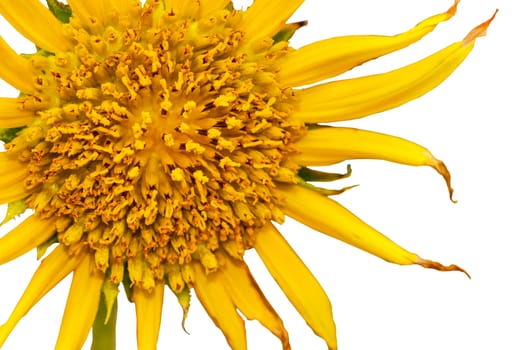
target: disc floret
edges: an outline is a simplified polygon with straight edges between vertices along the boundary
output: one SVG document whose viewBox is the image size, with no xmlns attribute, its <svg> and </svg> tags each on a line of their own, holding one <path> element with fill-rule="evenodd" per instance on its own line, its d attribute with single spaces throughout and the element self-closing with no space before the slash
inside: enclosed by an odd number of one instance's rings
<svg viewBox="0 0 528 350">
<path fill-rule="evenodd" d="M 293 142 L 304 134 L 304 125 L 289 119 L 294 97 L 291 88 L 281 88 L 277 82 L 275 61 L 289 51 L 286 43 L 266 39 L 250 42 L 239 28 L 241 12 L 224 10 L 198 20 L 179 16 L 154 0 L 128 19 L 111 15 L 104 21 L 93 19 L 88 27 L 74 16 L 64 27 L 74 44 L 74 51 L 33 55 L 31 64 L 36 73 L 35 93 L 21 98 L 22 109 L 36 111 L 41 117 L 7 145 L 9 152 L 28 165 L 24 188 L 32 193 L 26 203 L 42 218 L 54 218 L 59 242 L 66 246 L 86 245 L 94 255 L 96 267 L 102 271 L 110 270 L 110 280 L 114 283 L 122 282 L 126 269 L 132 282 L 150 290 L 157 282 L 165 280 L 178 292 L 193 281 L 187 265 L 197 259 L 209 272 L 217 269 L 216 251 L 221 248 L 236 259 L 253 246 L 255 230 L 271 220 L 282 221 L 281 201 L 275 190 L 277 183 L 295 183 L 298 166 L 287 160 Z"/>
</svg>

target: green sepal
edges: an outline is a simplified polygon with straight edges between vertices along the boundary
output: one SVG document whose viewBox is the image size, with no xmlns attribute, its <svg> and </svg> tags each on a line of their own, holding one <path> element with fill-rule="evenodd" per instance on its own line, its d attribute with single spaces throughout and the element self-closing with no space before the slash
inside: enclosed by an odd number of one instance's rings
<svg viewBox="0 0 528 350">
<path fill-rule="evenodd" d="M 182 291 L 178 293 L 173 292 L 177 297 L 179 303 L 182 308 L 183 313 L 182 317 L 181 326 L 184 331 L 188 334 L 190 333 L 186 331 L 185 325 L 186 319 L 187 319 L 190 307 L 191 295 L 190 290 L 186 285 Z"/>
<path fill-rule="evenodd" d="M 37 260 L 39 260 L 43 257 L 50 246 L 58 242 L 57 234 L 56 234 L 51 237 L 45 242 L 38 246 L 36 250 L 37 252 Z"/>
<path fill-rule="evenodd" d="M 116 330 L 117 310 L 118 306 L 117 303 L 118 285 L 111 283 L 107 277 L 103 285 L 100 298 L 99 305 L 96 317 L 92 327 L 92 341 L 91 350 L 116 350 Z"/>
<path fill-rule="evenodd" d="M 122 283 L 126 295 L 129 302 L 133 302 L 133 297 L 132 282 L 129 275 L 128 271 L 128 267 L 125 265 Z"/>
<path fill-rule="evenodd" d="M 21 53 L 20 56 L 25 58 L 29 59 L 37 55 L 40 56 L 46 57 L 53 56 L 54 54 L 54 53 L 47 51 L 38 47 L 36 47 L 36 49 L 37 51 L 33 53 Z M 22 92 L 19 96 L 23 96 Z"/>
<path fill-rule="evenodd" d="M 315 123 L 306 123 L 305 126 L 307 129 L 308 130 L 316 130 L 322 128 L 326 128 L 330 127 L 327 125 L 323 125 Z"/>
<path fill-rule="evenodd" d="M 15 128 L 12 128 L 0 129 L 0 141 L 2 141 L 7 144 L 8 143 L 18 136 L 18 132 L 23 129 L 25 128 L 23 127 L 19 127 Z"/>
<path fill-rule="evenodd" d="M 302 27 L 307 25 L 309 23 L 306 21 L 299 21 L 301 22 L 289 23 L 284 25 L 278 33 L 274 35 L 272 39 L 273 39 L 274 43 L 276 43 L 284 41 L 288 41 L 292 38 L 296 31 Z"/>
<path fill-rule="evenodd" d="M 297 185 L 304 187 L 319 193 L 326 196 L 337 195 L 342 193 L 350 189 L 358 186 L 359 185 L 347 186 L 340 189 L 328 189 L 316 186 L 312 184 L 308 183 L 302 179 L 303 178 L 298 177 L 298 181 L 299 181 Z"/>
<path fill-rule="evenodd" d="M 114 306 L 117 307 L 117 297 L 119 293 L 119 285 L 111 282 L 109 278 L 107 277 L 104 282 L 102 289 L 102 296 L 104 299 L 107 311 L 106 315 L 104 320 L 105 324 L 109 322 Z"/>
<path fill-rule="evenodd" d="M 23 213 L 24 213 L 27 208 L 25 203 L 25 199 L 21 199 L 13 202 L 8 203 L 7 208 L 6 214 L 2 222 L 0 222 L 0 226 L 1 226 L 8 222 L 19 215 Z"/>
<path fill-rule="evenodd" d="M 72 10 L 70 6 L 66 4 L 62 3 L 57 0 L 46 0 L 48 7 L 50 11 L 59 21 L 63 23 L 67 23 L 69 22 L 72 15 Z"/>
<path fill-rule="evenodd" d="M 329 182 L 346 178 L 350 176 L 352 172 L 350 164 L 347 164 L 347 169 L 345 174 L 333 173 L 329 173 L 321 171 L 315 170 L 305 167 L 301 168 L 298 172 L 297 175 L 305 181 L 309 182 L 313 181 L 320 182 Z"/>
</svg>

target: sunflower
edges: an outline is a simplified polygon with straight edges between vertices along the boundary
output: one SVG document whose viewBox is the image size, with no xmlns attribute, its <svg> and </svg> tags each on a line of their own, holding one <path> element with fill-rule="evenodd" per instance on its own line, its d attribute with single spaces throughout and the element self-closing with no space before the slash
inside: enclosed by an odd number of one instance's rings
<svg viewBox="0 0 528 350">
<path fill-rule="evenodd" d="M 321 83 L 361 64 L 414 43 L 455 14 L 458 1 L 445 12 L 431 16 L 406 32 L 393 36 L 344 36 L 324 40 L 293 50 L 288 41 L 306 22 L 285 22 L 304 1 L 255 0 L 246 11 L 235 9 L 230 0 L 109 0 L 68 0 L 68 4 L 47 0 L 47 8 L 38 0 L 0 2 L 0 12 L 14 28 L 38 47 L 35 53 L 19 55 L 0 37 L 0 77 L 21 92 L 17 98 L 0 98 L 0 135 L 6 150 L 0 154 L 0 204 L 8 204 L 5 223 L 30 208 L 31 215 L 0 239 L 0 264 L 6 263 L 36 248 L 41 263 L 8 320 L 0 328 L 0 347 L 21 318 L 68 274 L 73 276 L 55 349 L 80 349 L 93 328 L 93 349 L 115 349 L 116 298 L 121 286 L 136 309 L 138 350 L 156 349 L 164 292 L 172 290 L 187 316 L 192 290 L 233 350 L 247 349 L 244 319 L 256 319 L 281 341 L 283 349 L 290 349 L 288 334 L 277 312 L 265 298 L 244 261 L 244 252 L 254 248 L 268 270 L 311 329 L 327 343 L 329 349 L 338 349 L 331 306 L 324 290 L 272 223 L 282 224 L 286 216 L 392 263 L 451 271 L 466 271 L 455 265 L 445 266 L 405 250 L 328 197 L 346 191 L 318 187 L 311 182 L 333 181 L 350 176 L 312 169 L 351 159 L 380 159 L 407 165 L 433 167 L 445 180 L 451 196 L 450 175 L 444 163 L 418 144 L 387 134 L 322 124 L 359 118 L 399 106 L 428 92 L 449 76 L 471 51 L 477 37 L 484 35 L 492 18 L 472 30 L 465 38 L 413 64 L 378 75 Z"/>
</svg>

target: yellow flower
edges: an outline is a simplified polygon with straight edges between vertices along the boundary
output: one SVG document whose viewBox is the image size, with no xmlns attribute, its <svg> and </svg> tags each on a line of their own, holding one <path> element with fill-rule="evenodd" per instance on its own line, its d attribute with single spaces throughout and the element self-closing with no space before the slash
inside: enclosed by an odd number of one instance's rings
<svg viewBox="0 0 528 350">
<path fill-rule="evenodd" d="M 149 0 L 143 5 L 135 0 L 71 0 L 65 5 L 49 0 L 47 9 L 39 0 L 0 2 L 0 12 L 16 29 L 39 48 L 35 54 L 18 55 L 0 37 L 0 77 L 21 92 L 18 98 L 0 98 L 0 128 L 6 151 L 0 154 L 0 204 L 8 204 L 7 221 L 29 208 L 33 214 L 0 239 L 0 264 L 8 262 L 36 247 L 40 258 L 50 248 L 9 319 L 0 328 L 0 347 L 18 322 L 47 292 L 73 271 L 73 277 L 55 349 L 80 349 L 93 326 L 95 349 L 115 348 L 111 327 L 115 327 L 116 297 L 121 283 L 136 308 L 138 349 L 156 349 L 166 284 L 176 295 L 187 316 L 192 288 L 215 324 L 222 330 L 232 350 L 247 348 L 243 317 L 257 320 L 281 340 L 284 350 L 291 347 L 282 321 L 258 287 L 243 259 L 245 251 L 254 248 L 277 283 L 314 332 L 325 340 L 330 350 L 338 347 L 330 303 L 323 289 L 271 222 L 282 223 L 286 216 L 388 261 L 403 265 L 415 264 L 444 271 L 463 270 L 455 265 L 445 266 L 405 250 L 349 212 L 328 196 L 343 192 L 317 187 L 309 182 L 337 180 L 349 176 L 312 170 L 310 166 L 324 166 L 350 159 L 380 159 L 408 165 L 432 167 L 444 177 L 451 195 L 449 170 L 424 147 L 398 137 L 362 130 L 320 124 L 360 118 L 392 108 L 421 96 L 441 83 L 469 55 L 476 38 L 483 35 L 491 19 L 472 30 L 464 39 L 414 64 L 382 74 L 307 86 L 338 75 L 365 62 L 413 44 L 455 14 L 458 1 L 445 12 L 431 17 L 397 36 L 345 36 L 319 41 L 296 50 L 288 46 L 291 35 L 306 23 L 285 23 L 303 1 L 256 0 L 246 11 L 234 10 L 230 0 Z"/>
</svg>

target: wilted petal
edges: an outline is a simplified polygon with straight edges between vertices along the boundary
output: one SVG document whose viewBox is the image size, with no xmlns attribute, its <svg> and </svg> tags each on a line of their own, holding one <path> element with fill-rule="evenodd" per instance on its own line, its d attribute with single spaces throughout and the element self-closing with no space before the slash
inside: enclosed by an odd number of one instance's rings
<svg viewBox="0 0 528 350">
<path fill-rule="evenodd" d="M 486 29 L 492 19 L 476 27 L 462 42 L 455 43 L 428 57 L 410 65 L 386 73 L 332 82 L 323 84 L 297 91 L 299 98 L 299 105 L 294 115 L 306 123 L 317 123 L 350 120 L 367 116 L 393 108 L 415 99 L 432 90 L 441 83 L 461 64 L 471 51 L 477 38 L 485 34 Z"/>
<path fill-rule="evenodd" d="M 352 36 L 336 37 L 309 44 L 287 55 L 282 63 L 279 75 L 281 83 L 285 86 L 300 86 L 320 81 L 338 75 L 363 63 L 403 48 L 417 41 L 429 33 L 440 23 L 449 19 L 455 14 L 458 1 L 444 13 L 433 16 L 421 22 L 409 31 L 393 36 L 358 35 Z"/>
<path fill-rule="evenodd" d="M 375 159 L 388 161 L 406 165 L 419 166 L 431 166 L 445 179 L 451 199 L 453 191 L 450 184 L 451 178 L 449 171 L 443 162 L 435 158 L 429 150 L 413 142 L 394 136 L 370 131 L 351 128 L 329 127 L 322 127 L 309 130 L 306 136 L 294 144 L 300 153 L 294 156 L 295 161 L 305 166 L 319 166 L 335 164 L 345 160 L 358 159 Z"/>
</svg>

